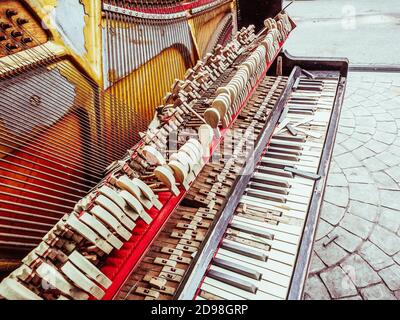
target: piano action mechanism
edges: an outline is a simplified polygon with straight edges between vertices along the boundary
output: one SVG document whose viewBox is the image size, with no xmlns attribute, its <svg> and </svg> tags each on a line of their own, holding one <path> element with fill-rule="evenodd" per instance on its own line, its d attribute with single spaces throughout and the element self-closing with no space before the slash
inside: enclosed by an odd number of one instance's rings
<svg viewBox="0 0 400 320">
<path fill-rule="evenodd" d="M 0 284 L 0 296 L 6 299 L 115 299 L 119 300 L 192 299 L 301 299 L 345 89 L 348 64 L 345 59 L 296 58 L 281 49 L 296 24 L 282 9 L 281 1 L 266 1 L 260 8 L 264 15 L 246 16 L 252 1 L 215 0 L 181 1 L 132 1 L 128 0 L 76 1 L 66 16 L 64 1 L 40 8 L 29 1 L 8 0 L 1 4 L 0 57 L 1 114 L 0 203 L 0 270 L 8 274 Z"/>
</svg>

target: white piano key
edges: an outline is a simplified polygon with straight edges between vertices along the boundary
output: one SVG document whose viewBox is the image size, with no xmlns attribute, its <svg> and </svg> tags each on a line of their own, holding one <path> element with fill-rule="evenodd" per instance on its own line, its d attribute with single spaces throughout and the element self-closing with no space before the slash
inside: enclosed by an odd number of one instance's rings
<svg viewBox="0 0 400 320">
<path fill-rule="evenodd" d="M 239 289 L 231 285 L 225 283 L 221 281 L 216 280 L 209 277 L 205 277 L 204 282 L 215 287 L 221 288 L 222 290 L 230 292 L 235 295 L 243 298 L 249 300 L 281 300 L 281 299 L 275 296 L 266 293 L 261 291 L 259 291 L 255 294 Z"/>
<path fill-rule="evenodd" d="M 285 195 L 280 193 L 268 192 L 262 190 L 256 189 L 251 189 L 247 188 L 246 190 L 245 188 L 246 194 L 246 195 L 251 196 L 258 198 L 265 199 L 263 198 L 272 199 L 276 199 L 277 202 L 285 203 L 288 202 L 296 202 L 302 204 L 308 204 L 309 200 L 305 196 L 301 195 L 297 195 L 292 191 L 294 190 L 289 189 L 290 191 L 289 193 Z"/>
<path fill-rule="evenodd" d="M 301 161 L 313 164 L 314 163 L 315 163 L 319 164 L 320 160 L 318 155 L 318 157 L 314 156 L 310 156 L 305 154 L 300 151 L 298 152 L 301 154 L 296 155 L 290 154 L 288 153 L 271 150 L 272 151 L 267 151 L 267 152 L 264 157 L 267 158 L 280 159 L 292 161 Z M 286 149 L 289 150 L 291 149 Z"/>
<path fill-rule="evenodd" d="M 200 288 L 205 291 L 212 294 L 216 295 L 224 299 L 229 300 L 244 300 L 246 299 L 242 297 L 234 294 L 228 291 L 226 291 L 221 288 L 211 285 L 208 281 L 204 281 Z"/>
<path fill-rule="evenodd" d="M 282 211 L 286 216 L 300 219 L 304 219 L 306 215 L 306 212 L 302 211 L 298 211 L 293 209 L 287 208 L 280 208 L 276 206 L 276 203 L 262 203 L 254 201 L 250 197 L 244 196 L 242 196 L 241 200 L 240 198 L 240 203 L 246 204 L 261 208 L 261 209 L 278 210 Z"/>
<path fill-rule="evenodd" d="M 212 265 L 209 270 L 214 270 L 236 278 L 253 284 L 257 289 L 256 296 L 259 294 L 259 291 L 263 291 L 265 293 L 275 296 L 279 298 L 285 299 L 287 294 L 287 288 L 284 287 L 268 281 L 262 279 L 260 280 L 255 280 L 233 272 L 223 268 Z"/>
<path fill-rule="evenodd" d="M 298 150 L 299 154 L 307 156 L 317 158 L 319 159 L 321 156 L 321 151 L 311 151 L 303 149 L 304 150 Z M 269 146 L 268 151 L 270 150 L 279 153 L 279 152 L 286 153 L 284 152 L 289 152 L 294 149 L 288 149 L 276 147 L 270 147 Z"/>
<path fill-rule="evenodd" d="M 249 278 L 257 280 L 260 280 L 262 276 L 259 272 L 251 268 L 248 268 L 244 266 L 228 260 L 219 258 L 214 258 L 212 261 L 212 265 L 220 267 L 231 271 L 235 273 L 240 274 Z"/>
<path fill-rule="evenodd" d="M 242 266 L 245 268 L 251 269 L 260 273 L 263 279 L 270 282 L 275 283 L 279 285 L 284 287 L 288 287 L 290 285 L 291 277 L 287 275 L 284 275 L 273 270 L 268 268 L 264 268 L 258 265 L 255 265 L 248 262 L 244 259 L 245 260 L 241 260 L 234 258 L 233 258 L 220 252 L 218 252 L 216 256 L 216 258 L 220 258 L 230 262 L 235 263 Z"/>
<path fill-rule="evenodd" d="M 273 206 L 277 209 L 281 210 L 282 209 L 300 211 L 306 213 L 309 205 L 305 205 L 288 201 L 284 203 L 279 202 L 271 200 L 262 199 L 258 198 L 248 195 L 244 195 L 243 198 L 252 200 L 255 203 L 272 205 Z"/>
<path fill-rule="evenodd" d="M 307 189 L 303 187 L 293 186 L 286 188 L 283 187 L 260 183 L 259 182 L 251 181 L 248 186 L 250 186 L 245 190 L 258 190 L 265 191 L 271 193 L 275 193 L 279 195 L 292 195 L 299 196 L 303 198 L 308 199 L 311 196 L 312 192 L 312 188 Z M 299 202 L 304 203 L 304 200 Z"/>
<path fill-rule="evenodd" d="M 281 241 L 280 239 L 276 239 L 276 238 L 272 240 L 263 238 L 247 233 L 239 231 L 238 232 L 238 237 L 239 237 L 243 239 L 250 240 L 258 242 L 269 245 L 269 246 L 274 249 L 271 250 L 276 250 L 287 253 L 287 254 L 296 255 L 297 251 L 297 243 L 295 244 L 287 242 Z"/>
<path fill-rule="evenodd" d="M 270 144 L 271 146 L 278 145 L 284 147 L 293 147 L 293 148 L 301 150 L 305 148 L 306 146 L 309 147 L 321 148 L 323 146 L 323 142 L 319 143 L 315 143 L 310 141 L 308 141 L 305 143 L 289 141 L 281 139 L 273 138 L 272 137 Z"/>
<path fill-rule="evenodd" d="M 250 219 L 243 216 L 237 216 L 237 215 L 233 218 L 244 223 L 253 224 L 253 225 L 284 233 L 292 234 L 296 236 L 300 236 L 303 232 L 303 228 L 299 226 L 295 225 L 289 225 L 284 223 L 280 223 L 277 225 Z"/>
<path fill-rule="evenodd" d="M 301 159 L 298 160 L 300 161 L 293 161 L 268 157 L 268 155 L 265 155 L 267 156 L 262 158 L 263 163 L 272 165 L 287 166 L 300 167 L 311 168 L 307 170 L 309 171 L 313 171 L 313 172 L 317 170 L 319 166 L 319 161 L 308 161 Z"/>
<path fill-rule="evenodd" d="M 224 239 L 222 243 L 233 244 L 238 248 L 241 248 L 242 252 L 250 251 L 251 250 L 254 252 L 258 252 L 265 255 L 267 259 L 266 261 L 270 259 L 277 261 L 281 263 L 289 265 L 293 265 L 296 258 L 294 255 L 288 254 L 283 252 L 279 252 L 275 250 L 273 250 L 267 251 L 252 247 L 252 246 L 234 241 L 232 240 Z M 237 253 L 245 256 L 247 256 L 239 252 L 235 252 Z M 229 251 L 233 251 L 226 248 L 222 248 Z M 298 244 L 298 241 L 295 243 Z M 294 242 L 289 242 L 292 243 Z"/>
<path fill-rule="evenodd" d="M 259 173 L 260 172 L 255 172 L 253 177 L 257 179 L 267 180 L 270 179 L 273 181 L 281 182 L 283 184 L 285 183 L 291 185 L 296 185 L 294 184 L 309 186 L 311 189 L 314 185 L 314 181 L 305 178 L 299 177 L 290 178 L 286 177 L 269 174 Z"/>
<path fill-rule="evenodd" d="M 251 182 L 255 184 L 249 187 L 253 190 L 263 190 L 262 184 L 266 186 L 271 185 L 271 189 L 267 192 L 275 192 L 278 194 L 291 194 L 306 197 L 310 197 L 313 191 L 314 180 L 304 178 L 298 175 L 293 178 L 286 177 L 267 174 L 260 172 L 254 173 L 254 177 Z M 310 183 L 306 185 L 298 183 L 296 182 L 300 182 L 302 183 L 307 181 Z M 276 191 L 273 191 L 273 187 L 277 188 Z M 283 192 L 279 192 L 280 189 Z"/>
<path fill-rule="evenodd" d="M 256 294 L 258 290 L 257 283 L 246 277 L 240 276 L 234 273 L 215 266 L 211 266 L 207 272 L 207 276 L 213 279 L 235 287 L 241 290 L 254 294 Z"/>
</svg>

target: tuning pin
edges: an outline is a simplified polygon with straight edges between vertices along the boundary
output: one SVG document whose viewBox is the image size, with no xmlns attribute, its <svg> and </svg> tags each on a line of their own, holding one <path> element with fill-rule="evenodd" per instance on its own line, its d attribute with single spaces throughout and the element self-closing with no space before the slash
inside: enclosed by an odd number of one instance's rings
<svg viewBox="0 0 400 320">
<path fill-rule="evenodd" d="M 26 38 L 22 38 L 21 41 L 24 45 L 25 44 L 29 43 L 33 41 L 32 38 L 28 37 L 24 37 Z"/>
<path fill-rule="evenodd" d="M 16 10 L 8 9 L 6 11 L 6 16 L 9 18 L 18 14 Z"/>
<path fill-rule="evenodd" d="M 5 40 L 8 38 L 4 35 L 0 35 L 0 42 Z"/>
<path fill-rule="evenodd" d="M 15 38 L 20 37 L 22 36 L 22 32 L 14 30 L 11 32 L 11 36 Z"/>
<path fill-rule="evenodd" d="M 0 23 L 0 28 L 4 30 L 11 28 L 11 24 L 3 22 Z"/>
<path fill-rule="evenodd" d="M 18 49 L 18 45 L 12 43 L 8 43 L 7 42 L 6 47 L 8 50 L 13 50 Z"/>
<path fill-rule="evenodd" d="M 27 23 L 30 22 L 26 19 L 22 18 L 18 18 L 16 21 L 18 25 L 22 25 Z"/>
</svg>

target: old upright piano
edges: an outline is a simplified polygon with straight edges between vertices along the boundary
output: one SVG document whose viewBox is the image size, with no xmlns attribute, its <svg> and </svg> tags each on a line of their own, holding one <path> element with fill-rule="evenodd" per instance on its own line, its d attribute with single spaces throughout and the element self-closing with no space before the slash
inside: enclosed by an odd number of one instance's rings
<svg viewBox="0 0 400 320">
<path fill-rule="evenodd" d="M 3 0 L 0 4 L 0 296 L 5 299 L 59 300 L 64 299 L 146 299 L 301 299 L 309 263 L 345 89 L 348 66 L 348 60 L 290 56 L 282 47 L 297 24 L 285 13 L 281 0 L 162 0 Z"/>
</svg>

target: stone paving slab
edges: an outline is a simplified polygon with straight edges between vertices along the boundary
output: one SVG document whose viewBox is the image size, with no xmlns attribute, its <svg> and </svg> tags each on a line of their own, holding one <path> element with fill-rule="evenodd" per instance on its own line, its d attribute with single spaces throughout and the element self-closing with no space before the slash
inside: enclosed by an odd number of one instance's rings
<svg viewBox="0 0 400 320">
<path fill-rule="evenodd" d="M 355 299 L 374 300 L 381 299 L 400 300 L 400 73 L 350 73 L 329 176 L 315 242 L 309 277 L 305 287 L 304 299 Z M 334 241 L 326 246 L 322 244 L 335 237 Z"/>
</svg>

